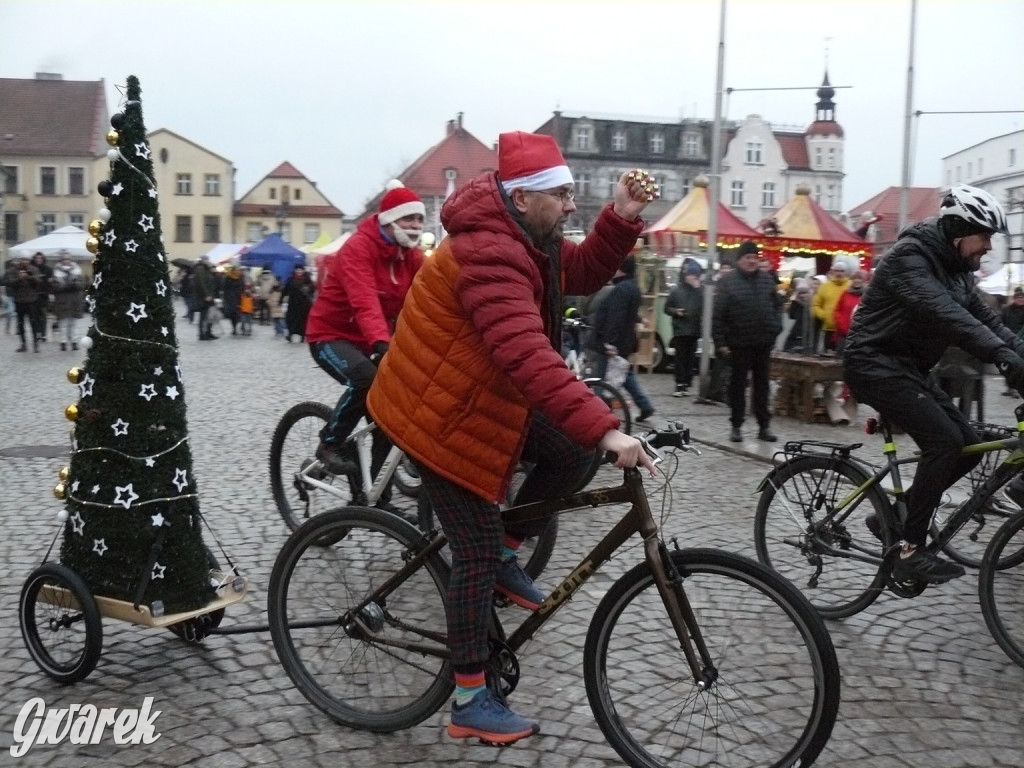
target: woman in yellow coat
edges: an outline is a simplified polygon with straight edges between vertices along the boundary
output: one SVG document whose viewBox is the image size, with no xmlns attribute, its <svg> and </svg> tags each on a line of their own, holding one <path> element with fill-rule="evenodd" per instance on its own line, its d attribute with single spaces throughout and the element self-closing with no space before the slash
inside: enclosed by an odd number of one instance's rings
<svg viewBox="0 0 1024 768">
<path fill-rule="evenodd" d="M 834 313 L 839 300 L 850 284 L 846 266 L 841 262 L 834 262 L 829 272 L 827 280 L 820 285 L 812 301 L 812 314 L 818 325 L 824 332 L 824 348 L 827 353 L 835 350 L 836 334 L 836 327 Z"/>
</svg>

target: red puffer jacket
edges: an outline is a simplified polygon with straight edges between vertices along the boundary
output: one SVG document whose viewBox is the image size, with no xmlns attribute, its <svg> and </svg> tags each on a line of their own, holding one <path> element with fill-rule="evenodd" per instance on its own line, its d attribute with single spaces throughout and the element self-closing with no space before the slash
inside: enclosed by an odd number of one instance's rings
<svg viewBox="0 0 1024 768">
<path fill-rule="evenodd" d="M 536 408 L 581 445 L 592 447 L 619 422 L 603 402 L 569 371 L 549 340 L 547 317 L 549 257 L 535 247 L 508 211 L 495 175 L 486 173 L 455 192 L 442 209 L 442 222 L 449 234 L 414 280 L 389 350 L 379 368 L 367 401 L 372 418 L 400 447 L 434 471 L 486 499 L 501 500 L 521 452 L 529 411 Z M 608 207 L 600 215 L 591 234 L 579 245 L 563 240 L 560 253 L 564 294 L 593 293 L 607 281 L 636 242 L 644 221 L 627 222 Z"/>
<path fill-rule="evenodd" d="M 305 336 L 307 342 L 347 340 L 369 355 L 375 342 L 390 340 L 395 323 L 415 274 L 424 262 L 419 249 L 405 249 L 383 238 L 376 214 L 362 222 L 336 255 L 323 261 L 330 266 L 308 317 Z"/>
</svg>

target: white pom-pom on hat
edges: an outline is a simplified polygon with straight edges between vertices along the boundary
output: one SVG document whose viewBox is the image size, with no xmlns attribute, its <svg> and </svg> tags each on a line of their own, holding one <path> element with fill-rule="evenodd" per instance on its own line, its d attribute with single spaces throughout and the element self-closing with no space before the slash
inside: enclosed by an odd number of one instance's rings
<svg viewBox="0 0 1024 768">
<path fill-rule="evenodd" d="M 390 191 L 394 189 L 402 188 L 405 186 L 403 182 L 397 179 L 391 179 L 385 186 L 385 191 Z"/>
</svg>

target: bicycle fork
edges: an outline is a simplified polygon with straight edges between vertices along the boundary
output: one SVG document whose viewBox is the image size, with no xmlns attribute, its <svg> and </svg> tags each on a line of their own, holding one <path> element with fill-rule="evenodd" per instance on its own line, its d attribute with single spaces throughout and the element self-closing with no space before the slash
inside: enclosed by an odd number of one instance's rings
<svg viewBox="0 0 1024 768">
<path fill-rule="evenodd" d="M 711 660 L 710 655 L 699 629 L 696 617 L 683 588 L 684 575 L 679 570 L 671 557 L 667 546 L 656 536 L 645 540 L 644 547 L 648 562 L 651 566 L 658 589 L 678 638 L 680 647 L 690 668 L 692 677 L 699 690 L 706 691 L 714 684 L 718 676 L 718 670 Z M 674 548 L 679 551 L 678 542 L 673 537 Z"/>
</svg>

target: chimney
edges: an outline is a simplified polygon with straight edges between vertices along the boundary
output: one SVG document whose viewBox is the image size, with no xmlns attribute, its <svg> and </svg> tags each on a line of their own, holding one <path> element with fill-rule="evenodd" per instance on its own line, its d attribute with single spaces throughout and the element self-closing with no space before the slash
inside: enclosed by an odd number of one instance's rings
<svg viewBox="0 0 1024 768">
<path fill-rule="evenodd" d="M 35 75 L 35 79 L 40 80 L 45 80 L 58 81 L 63 80 L 62 74 L 58 73 L 37 72 Z"/>
<path fill-rule="evenodd" d="M 446 136 L 449 136 L 453 134 L 455 129 L 455 121 L 449 119 L 446 126 Z"/>
<path fill-rule="evenodd" d="M 457 115 L 457 130 L 462 131 L 463 125 L 463 112 L 459 112 Z"/>
</svg>

